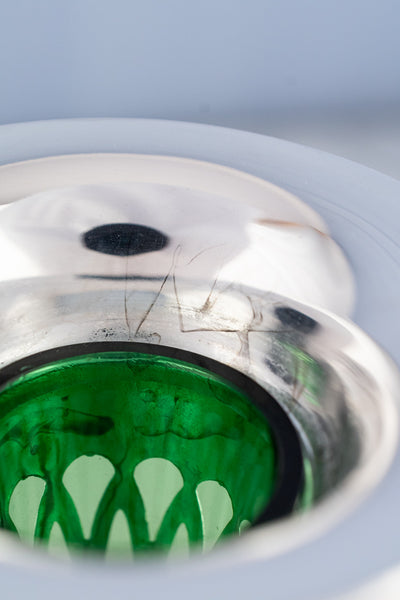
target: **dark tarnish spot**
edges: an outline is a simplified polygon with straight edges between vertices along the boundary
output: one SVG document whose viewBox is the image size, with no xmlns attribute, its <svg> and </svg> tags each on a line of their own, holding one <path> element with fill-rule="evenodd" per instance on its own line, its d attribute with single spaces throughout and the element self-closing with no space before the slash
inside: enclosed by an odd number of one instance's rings
<svg viewBox="0 0 400 600">
<path fill-rule="evenodd" d="M 295 382 L 295 378 L 288 372 L 287 367 L 283 365 L 268 358 L 266 358 L 265 363 L 273 373 L 288 385 L 293 385 Z"/>
<path fill-rule="evenodd" d="M 131 256 L 161 250 L 168 244 L 169 240 L 165 234 L 155 229 L 142 225 L 130 223 L 115 223 L 113 224 L 106 224 L 93 228 L 82 235 L 82 241 L 85 247 L 91 250 L 105 254 L 116 256 Z"/>
<path fill-rule="evenodd" d="M 318 328 L 318 324 L 315 320 L 301 312 L 291 308 L 282 306 L 275 309 L 275 314 L 282 324 L 305 334 L 310 333 Z"/>
</svg>

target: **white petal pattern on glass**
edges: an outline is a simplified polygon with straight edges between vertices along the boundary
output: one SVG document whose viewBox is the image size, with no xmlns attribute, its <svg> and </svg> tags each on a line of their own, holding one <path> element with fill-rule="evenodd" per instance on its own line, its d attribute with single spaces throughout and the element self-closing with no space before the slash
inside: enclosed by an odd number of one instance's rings
<svg viewBox="0 0 400 600">
<path fill-rule="evenodd" d="M 183 478 L 178 468 L 171 461 L 161 458 L 151 458 L 143 461 L 136 466 L 133 475 L 143 500 L 146 518 L 148 524 L 150 541 L 154 541 L 156 537 L 164 517 L 173 500 L 184 484 Z"/>
<path fill-rule="evenodd" d="M 92 528 L 98 512 L 102 498 L 115 473 L 115 469 L 109 460 L 100 455 L 89 456 L 83 455 L 74 460 L 65 471 L 62 480 L 66 490 L 74 503 L 81 524 L 84 537 L 89 540 L 92 534 Z M 155 541 L 164 518 L 173 501 L 185 484 L 180 471 L 171 461 L 156 457 L 143 460 L 134 470 L 133 476 L 143 501 L 149 534 L 149 541 Z M 199 483 L 195 491 L 201 515 L 203 535 L 203 551 L 206 552 L 212 549 L 233 517 L 232 501 L 227 490 L 216 481 L 209 480 Z M 33 545 L 40 506 L 46 487 L 46 481 L 36 476 L 30 476 L 16 484 L 10 499 L 9 513 L 18 533 L 23 540 Z M 114 515 L 110 528 L 105 552 L 107 559 L 134 558 L 134 551 L 129 523 L 124 511 L 119 508 Z M 70 558 L 68 546 L 59 523 L 55 522 L 51 529 L 47 545 L 49 554 L 58 558 Z M 184 522 L 177 528 L 168 553 L 169 558 L 183 558 L 189 556 L 190 544 L 188 530 Z M 240 531 L 251 525 L 249 521 L 243 520 L 240 526 Z"/>
<path fill-rule="evenodd" d="M 9 503 L 9 514 L 15 526 L 20 537 L 26 542 L 33 545 L 36 525 L 38 516 L 39 507 L 46 487 L 46 483 L 42 478 L 35 476 L 30 476 L 18 482 L 13 491 Z"/>
<path fill-rule="evenodd" d="M 189 549 L 190 545 L 187 527 L 183 522 L 178 528 L 175 535 L 171 545 L 168 553 L 168 557 L 172 559 L 178 558 L 184 558 L 189 557 Z"/>
<path fill-rule="evenodd" d="M 133 553 L 131 537 L 129 526 L 126 516 L 122 510 L 118 510 L 115 514 L 110 528 L 106 550 L 106 557 L 111 560 L 121 558 L 128 559 L 133 557 Z"/>
<path fill-rule="evenodd" d="M 51 530 L 49 538 L 47 547 L 48 553 L 56 558 L 63 559 L 69 559 L 70 557 L 69 551 L 61 528 L 58 523 L 54 523 Z"/>
<path fill-rule="evenodd" d="M 65 487 L 73 500 L 81 522 L 83 533 L 86 539 L 90 538 L 93 524 L 98 507 L 106 489 L 115 473 L 115 469 L 110 461 L 104 457 L 100 455 L 89 456 L 83 455 L 74 460 L 65 471 L 62 480 Z"/>
<path fill-rule="evenodd" d="M 226 526 L 231 520 L 233 516 L 233 509 L 231 499 L 226 489 L 216 481 L 208 480 L 200 483 L 196 489 L 196 493 L 201 513 L 203 530 L 203 552 L 211 550 L 222 534 Z"/>
</svg>

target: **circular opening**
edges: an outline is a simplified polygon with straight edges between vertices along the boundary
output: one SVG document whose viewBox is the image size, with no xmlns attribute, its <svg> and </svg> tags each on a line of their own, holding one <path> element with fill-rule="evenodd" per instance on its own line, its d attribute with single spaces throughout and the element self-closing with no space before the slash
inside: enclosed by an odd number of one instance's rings
<svg viewBox="0 0 400 600">
<path fill-rule="evenodd" d="M 0 373 L 0 499 L 2 527 L 17 533 L 24 542 L 45 546 L 54 556 L 91 549 L 107 556 L 127 557 L 149 550 L 183 554 L 200 545 L 207 552 L 225 535 L 238 532 L 254 523 L 284 516 L 292 510 L 302 484 L 301 451 L 297 435 L 286 414 L 269 394 L 248 377 L 221 363 L 176 349 L 140 344 L 109 342 L 68 347 L 44 352 L 9 366 Z"/>
</svg>

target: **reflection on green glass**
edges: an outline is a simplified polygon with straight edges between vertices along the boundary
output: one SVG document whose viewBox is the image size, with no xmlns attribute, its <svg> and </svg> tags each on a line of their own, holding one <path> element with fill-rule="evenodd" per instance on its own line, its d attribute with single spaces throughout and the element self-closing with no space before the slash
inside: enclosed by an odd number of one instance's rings
<svg viewBox="0 0 400 600">
<path fill-rule="evenodd" d="M 305 400 L 317 407 L 320 406 L 320 401 L 321 393 L 325 385 L 325 374 L 319 363 L 308 354 L 299 348 L 286 342 L 282 342 L 282 346 L 288 353 L 291 359 L 289 369 L 291 375 L 297 383 L 301 392 Z"/>
<path fill-rule="evenodd" d="M 0 394 L 0 505 L 2 526 L 17 533 L 26 542 L 45 545 L 54 556 L 64 556 L 74 550 L 88 549 L 103 553 L 106 558 L 132 558 L 135 554 L 153 549 L 179 555 L 198 543 L 207 552 L 224 535 L 237 532 L 257 517 L 271 498 L 277 477 L 277 456 L 268 423 L 243 392 L 218 376 L 197 366 L 174 359 L 130 352 L 104 352 L 57 361 L 38 368 L 9 383 Z"/>
</svg>

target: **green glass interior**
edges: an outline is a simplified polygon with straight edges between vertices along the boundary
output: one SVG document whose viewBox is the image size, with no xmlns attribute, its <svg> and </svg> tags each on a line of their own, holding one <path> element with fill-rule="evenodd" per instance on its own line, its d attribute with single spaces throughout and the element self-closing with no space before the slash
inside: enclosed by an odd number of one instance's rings
<svg viewBox="0 0 400 600">
<path fill-rule="evenodd" d="M 49 363 L 25 374 L 5 386 L 0 395 L 0 515 L 2 527 L 15 532 L 28 544 L 44 545 L 51 554 L 68 557 L 85 549 L 97 551 L 107 557 L 127 558 L 154 548 L 172 555 L 189 553 L 194 546 L 209 551 L 223 535 L 239 532 L 254 521 L 266 506 L 274 491 L 277 478 L 277 454 L 268 422 L 243 392 L 224 379 L 195 365 L 171 358 L 130 352 L 102 352 Z"/>
</svg>

